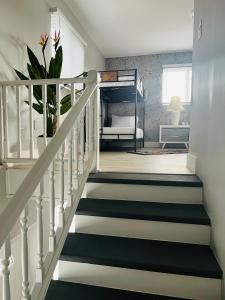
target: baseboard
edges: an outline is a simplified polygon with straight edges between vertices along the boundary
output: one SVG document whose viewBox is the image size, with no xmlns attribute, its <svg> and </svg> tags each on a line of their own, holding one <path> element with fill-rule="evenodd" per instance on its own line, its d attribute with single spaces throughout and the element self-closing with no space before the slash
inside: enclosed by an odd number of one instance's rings
<svg viewBox="0 0 225 300">
<path fill-rule="evenodd" d="M 144 143 L 144 146 L 147 148 L 160 148 L 160 143 L 158 142 L 152 142 L 148 141 Z"/>
<path fill-rule="evenodd" d="M 187 168 L 194 174 L 196 174 L 197 170 L 197 156 L 194 155 L 190 153 L 188 153 L 187 158 Z"/>
</svg>

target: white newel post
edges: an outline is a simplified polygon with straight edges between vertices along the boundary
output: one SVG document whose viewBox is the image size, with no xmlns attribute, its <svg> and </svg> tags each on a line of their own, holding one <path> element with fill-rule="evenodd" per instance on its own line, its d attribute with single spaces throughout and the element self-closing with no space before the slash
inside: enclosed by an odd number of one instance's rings
<svg viewBox="0 0 225 300">
<path fill-rule="evenodd" d="M 99 162 L 100 149 L 99 140 L 99 132 L 100 128 L 99 124 L 100 118 L 100 94 L 99 85 L 100 79 L 99 74 L 95 71 L 90 71 L 93 72 L 93 77 L 95 72 L 95 79 L 98 85 L 95 92 L 94 93 L 94 114 L 93 118 L 94 126 L 94 138 L 93 142 L 94 154 L 94 160 L 92 170 L 92 172 L 96 173 L 100 171 Z"/>
<path fill-rule="evenodd" d="M 22 277 L 22 295 L 21 300 L 30 300 L 31 297 L 30 294 L 29 284 L 28 273 L 28 227 L 27 208 L 25 208 L 21 215 L 20 219 L 21 227 L 21 257 Z"/>
<path fill-rule="evenodd" d="M 0 273 L 2 277 L 2 294 L 1 296 L 3 300 L 11 300 L 10 287 L 10 273 L 9 269 L 10 263 L 11 249 L 10 238 L 8 238 L 2 247 L 2 248 L 0 251 Z"/>
<path fill-rule="evenodd" d="M 3 128 L 4 124 L 3 117 L 3 109 L 2 92 L 2 87 L 0 87 L 0 164 L 2 164 L 4 159 L 4 132 Z"/>
</svg>

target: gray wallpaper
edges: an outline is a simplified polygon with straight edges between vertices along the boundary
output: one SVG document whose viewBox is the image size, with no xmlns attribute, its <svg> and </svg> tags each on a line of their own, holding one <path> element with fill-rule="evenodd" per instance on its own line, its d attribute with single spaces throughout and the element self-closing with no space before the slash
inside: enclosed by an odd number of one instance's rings
<svg viewBox="0 0 225 300">
<path fill-rule="evenodd" d="M 137 68 L 140 75 L 143 81 L 147 94 L 145 110 L 145 141 L 158 142 L 159 140 L 159 125 L 171 124 L 171 113 L 166 111 L 166 106 L 163 106 L 161 102 L 162 90 L 162 65 L 190 63 L 192 62 L 192 52 L 177 52 L 179 53 L 174 53 L 151 55 L 139 56 L 133 57 L 111 58 L 106 58 L 106 70 L 120 69 L 128 69 Z M 119 104 L 115 104 L 111 106 L 110 113 L 122 115 L 132 115 L 134 110 L 132 106 L 123 103 Z M 190 115 L 191 105 L 186 105 L 184 110 L 181 114 L 181 122 L 190 122 Z"/>
</svg>

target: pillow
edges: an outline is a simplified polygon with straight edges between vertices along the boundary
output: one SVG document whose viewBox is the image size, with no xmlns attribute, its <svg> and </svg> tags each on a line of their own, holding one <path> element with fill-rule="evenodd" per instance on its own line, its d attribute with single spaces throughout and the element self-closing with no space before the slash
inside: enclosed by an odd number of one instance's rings
<svg viewBox="0 0 225 300">
<path fill-rule="evenodd" d="M 129 127 L 134 128 L 135 126 L 135 116 L 120 116 L 112 115 L 112 123 L 111 127 Z M 137 118 L 137 124 L 138 122 L 138 116 Z"/>
</svg>

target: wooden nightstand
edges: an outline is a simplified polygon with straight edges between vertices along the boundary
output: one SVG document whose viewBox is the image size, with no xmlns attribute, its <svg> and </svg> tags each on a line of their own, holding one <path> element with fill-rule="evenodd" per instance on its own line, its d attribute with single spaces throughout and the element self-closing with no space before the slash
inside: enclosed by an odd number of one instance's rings
<svg viewBox="0 0 225 300">
<path fill-rule="evenodd" d="M 167 144 L 184 144 L 188 150 L 189 143 L 190 125 L 160 125 L 160 134 L 159 142 L 164 145 L 162 145 L 162 148 L 163 150 L 166 145 Z"/>
</svg>

